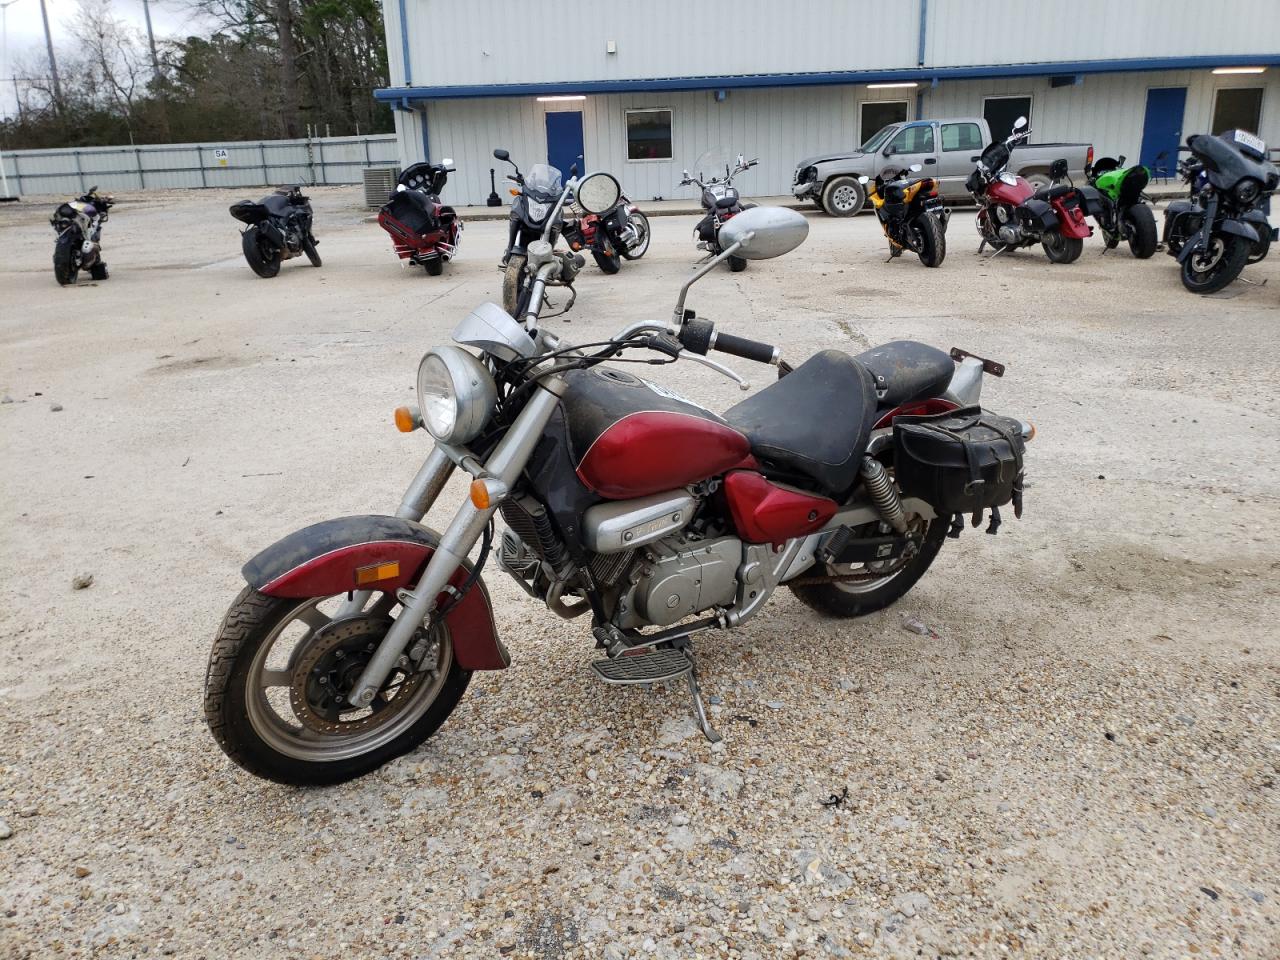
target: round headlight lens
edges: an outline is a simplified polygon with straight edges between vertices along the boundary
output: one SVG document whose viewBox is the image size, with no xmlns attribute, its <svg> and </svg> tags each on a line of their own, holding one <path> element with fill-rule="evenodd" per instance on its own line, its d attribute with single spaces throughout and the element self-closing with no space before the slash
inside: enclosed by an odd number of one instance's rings
<svg viewBox="0 0 1280 960">
<path fill-rule="evenodd" d="M 1238 183 L 1234 189 L 1235 197 L 1238 202 L 1245 204 L 1252 203 L 1258 196 L 1261 191 L 1261 186 L 1259 182 L 1252 178 L 1246 178 Z"/>
<path fill-rule="evenodd" d="M 420 409 L 424 424 L 433 437 L 448 444 L 467 443 L 479 434 L 491 417 L 497 401 L 496 387 L 489 371 L 476 357 L 456 346 L 441 346 L 427 353 L 420 363 L 417 384 Z"/>
</svg>

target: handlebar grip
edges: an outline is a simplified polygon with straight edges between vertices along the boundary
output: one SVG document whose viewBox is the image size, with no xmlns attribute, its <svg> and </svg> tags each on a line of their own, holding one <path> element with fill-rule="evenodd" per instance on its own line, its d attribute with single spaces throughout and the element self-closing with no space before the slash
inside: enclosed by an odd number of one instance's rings
<svg viewBox="0 0 1280 960">
<path fill-rule="evenodd" d="M 711 343 L 712 349 L 759 363 L 775 363 L 778 356 L 778 349 L 772 345 L 729 334 L 720 333 L 715 335 Z"/>
<path fill-rule="evenodd" d="M 696 319 L 689 319 L 683 324 L 678 335 L 678 339 L 683 347 L 693 353 L 705 356 L 710 348 L 714 333 L 714 322 Z"/>
</svg>

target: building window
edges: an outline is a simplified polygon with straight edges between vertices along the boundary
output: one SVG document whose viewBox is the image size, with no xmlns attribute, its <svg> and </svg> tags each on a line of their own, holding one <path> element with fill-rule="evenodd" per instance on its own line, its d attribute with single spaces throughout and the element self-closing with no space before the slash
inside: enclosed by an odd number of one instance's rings
<svg viewBox="0 0 1280 960">
<path fill-rule="evenodd" d="M 908 154 L 933 153 L 935 148 L 933 126 L 927 123 L 905 127 L 895 136 L 890 144 L 890 154 Z"/>
<path fill-rule="evenodd" d="M 1013 130 L 1014 122 L 1020 117 L 1026 117 L 1029 126 L 1032 118 L 1032 98 L 1028 96 L 1016 96 L 1014 97 L 989 97 L 984 99 L 983 115 L 990 129 L 993 142 L 1005 139 Z"/>
<path fill-rule="evenodd" d="M 1228 130 L 1241 129 L 1254 133 L 1258 131 L 1260 124 L 1261 106 L 1263 92 L 1262 88 L 1218 89 L 1215 99 L 1212 127 L 1213 134 L 1218 135 Z"/>
<path fill-rule="evenodd" d="M 941 125 L 941 142 L 943 151 L 982 151 L 983 147 L 980 129 L 976 123 L 949 123 Z"/>
<path fill-rule="evenodd" d="M 861 106 L 860 143 L 866 144 L 876 132 L 888 125 L 904 122 L 907 118 L 908 101 L 864 101 Z"/>
<path fill-rule="evenodd" d="M 627 151 L 629 160 L 669 160 L 673 159 L 672 140 L 672 111 L 667 109 L 626 110 Z"/>
</svg>

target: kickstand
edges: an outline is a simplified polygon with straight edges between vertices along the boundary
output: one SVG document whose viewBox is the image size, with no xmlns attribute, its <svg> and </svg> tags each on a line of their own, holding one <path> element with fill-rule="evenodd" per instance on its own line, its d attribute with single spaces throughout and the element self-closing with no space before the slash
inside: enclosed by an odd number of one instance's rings
<svg viewBox="0 0 1280 960">
<path fill-rule="evenodd" d="M 988 261 L 994 259 L 1002 254 L 1011 248 L 1007 245 L 1000 248 L 985 259 Z"/>
<path fill-rule="evenodd" d="M 986 238 L 982 238 L 979 247 L 977 251 L 977 255 L 981 256 L 981 255 L 987 244 Z"/>
<path fill-rule="evenodd" d="M 1267 280 L 1257 281 L 1241 275 L 1237 278 L 1242 282 L 1251 285 L 1262 286 L 1266 284 Z"/>
<path fill-rule="evenodd" d="M 691 650 L 687 646 L 684 651 L 691 664 L 691 668 L 686 677 L 696 722 L 698 726 L 708 741 L 712 743 L 721 742 L 723 738 L 712 726 L 707 716 L 697 680 L 696 667 Z"/>
</svg>

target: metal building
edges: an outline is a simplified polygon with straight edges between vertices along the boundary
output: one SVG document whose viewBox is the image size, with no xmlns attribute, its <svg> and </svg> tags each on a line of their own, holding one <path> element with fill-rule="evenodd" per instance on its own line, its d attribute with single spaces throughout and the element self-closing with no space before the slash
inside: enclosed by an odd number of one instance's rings
<svg viewBox="0 0 1280 960">
<path fill-rule="evenodd" d="M 394 107 L 402 163 L 451 157 L 459 168 L 446 193 L 450 203 L 482 203 L 490 192 L 489 168 L 504 169 L 490 157 L 493 147 L 506 147 L 522 167 L 549 160 L 564 170 L 579 156 L 587 169 L 609 169 L 635 200 L 693 195 L 676 187 L 682 169 L 709 147 L 760 158 L 760 165 L 741 178 L 744 194 L 788 194 L 798 158 L 856 146 L 887 121 L 985 115 L 996 127 L 1026 113 L 1035 131 L 1031 142 L 1088 141 L 1101 153 L 1175 165 L 1177 147 L 1191 133 L 1245 126 L 1280 147 L 1280 0 L 1072 0 L 985 4 L 967 0 L 793 0 L 739 0 L 729 5 L 666 0 L 567 7 L 505 0 L 384 0 L 392 85 L 374 94 Z"/>
</svg>

